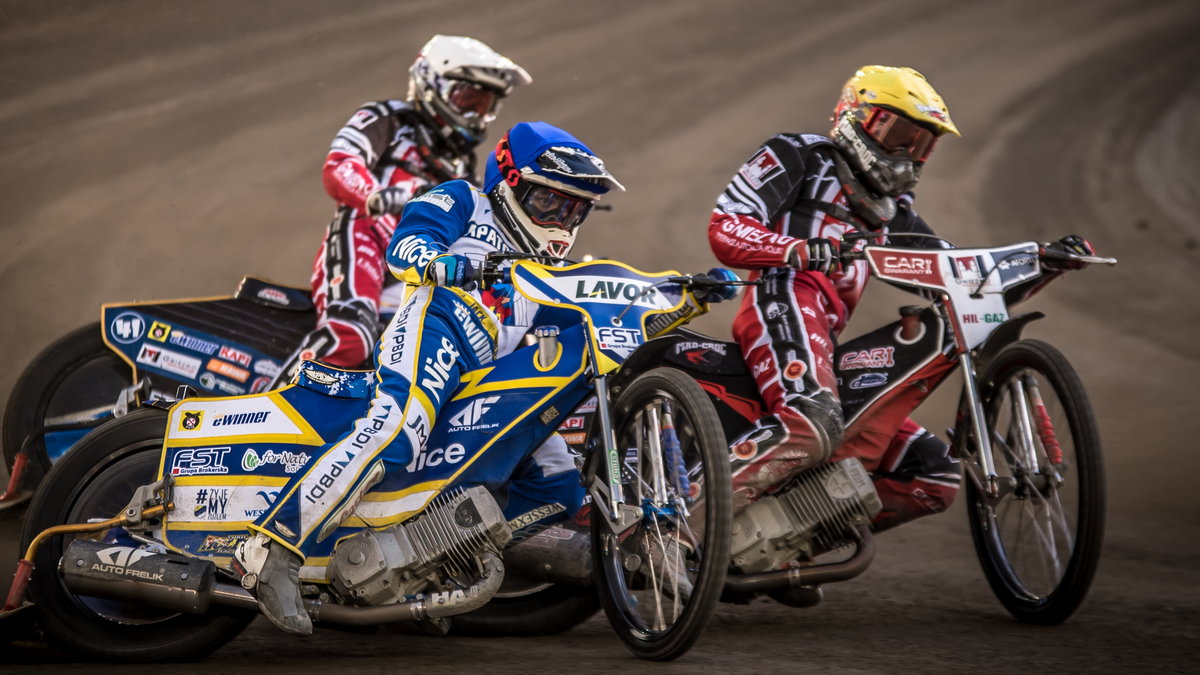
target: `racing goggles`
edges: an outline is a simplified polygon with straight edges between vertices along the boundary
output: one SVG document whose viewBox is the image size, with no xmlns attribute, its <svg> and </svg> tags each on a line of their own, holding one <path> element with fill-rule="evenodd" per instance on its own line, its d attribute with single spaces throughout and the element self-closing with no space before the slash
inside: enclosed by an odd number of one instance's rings
<svg viewBox="0 0 1200 675">
<path fill-rule="evenodd" d="M 574 196 L 546 186 L 522 180 L 525 186 L 523 195 L 517 195 L 519 204 L 532 223 L 543 228 L 558 228 L 570 233 L 582 223 L 590 212 L 593 205 L 593 199 Z"/>
<path fill-rule="evenodd" d="M 902 115 L 881 107 L 874 107 L 863 128 L 867 135 L 888 152 L 904 151 L 914 160 L 924 162 L 931 153 L 937 139 L 937 134 Z"/>
<path fill-rule="evenodd" d="M 494 114 L 498 108 L 501 97 L 496 90 L 476 83 L 462 80 L 448 80 L 443 89 L 442 98 L 453 110 L 464 115 L 476 115 L 481 117 Z"/>
</svg>

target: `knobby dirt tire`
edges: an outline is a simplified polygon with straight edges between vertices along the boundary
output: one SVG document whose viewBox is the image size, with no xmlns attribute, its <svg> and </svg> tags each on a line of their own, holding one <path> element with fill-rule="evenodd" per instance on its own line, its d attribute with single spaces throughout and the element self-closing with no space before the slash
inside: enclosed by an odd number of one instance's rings
<svg viewBox="0 0 1200 675">
<path fill-rule="evenodd" d="M 1006 387 L 1023 372 L 1037 378 L 1043 399 L 1057 398 L 1060 422 L 1054 429 L 1060 440 L 1068 433 L 1074 456 L 1063 468 L 1064 488 L 1078 495 L 1074 501 L 1075 530 L 1071 550 L 1060 578 L 1047 582 L 1052 588 L 1032 593 L 1013 564 L 1020 556 L 1003 539 L 1003 525 L 981 492 L 970 479 L 966 481 L 969 519 L 976 551 L 990 586 L 1002 605 L 1021 622 L 1046 625 L 1058 624 L 1070 617 L 1084 600 L 1094 577 L 1102 549 L 1105 515 L 1105 484 L 1101 440 L 1093 411 L 1080 379 L 1063 355 L 1051 345 L 1035 340 L 1022 340 L 1005 347 L 989 364 L 981 381 L 981 392 L 988 429 L 997 434 L 993 427 L 1010 401 L 1005 395 Z M 1044 489 L 1058 499 L 1062 512 L 1060 488 Z M 997 473 L 1004 473 L 1001 457 L 994 451 L 998 466 Z M 1053 511 L 1053 499 L 1043 499 L 1047 512 Z M 1037 499 L 1030 497 L 1026 508 L 1032 508 Z"/>
<path fill-rule="evenodd" d="M 38 551 L 28 593 L 36 604 L 37 620 L 49 639 L 56 644 L 92 658 L 128 662 L 191 660 L 206 656 L 237 636 L 258 613 L 216 606 L 203 615 L 174 614 L 128 603 L 81 598 L 67 590 L 57 571 L 68 536 L 51 537 Z M 167 417 L 164 410 L 142 409 L 106 423 L 88 435 L 52 467 L 32 500 L 22 534 L 22 551 L 26 550 L 33 537 L 46 528 L 65 523 L 112 517 L 130 500 L 136 487 L 155 481 Z"/>
</svg>

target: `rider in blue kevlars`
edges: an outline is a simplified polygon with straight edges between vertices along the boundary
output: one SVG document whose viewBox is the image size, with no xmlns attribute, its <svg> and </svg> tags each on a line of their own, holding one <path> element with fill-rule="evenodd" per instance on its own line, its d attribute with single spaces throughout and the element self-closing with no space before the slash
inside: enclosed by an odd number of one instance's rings
<svg viewBox="0 0 1200 675">
<path fill-rule="evenodd" d="M 307 546 L 329 536 L 355 509 L 363 495 L 387 474 L 403 471 L 418 475 L 391 507 L 397 521 L 419 511 L 451 481 L 422 478 L 424 445 L 442 407 L 456 388 L 462 375 L 518 348 L 533 319 L 534 304 L 499 285 L 482 292 L 472 287 L 473 269 L 493 250 L 565 257 L 595 200 L 612 189 L 624 189 L 582 141 L 545 122 L 519 123 L 506 133 L 488 159 L 483 193 L 463 180 L 447 182 L 408 203 L 386 253 L 390 271 L 414 287 L 380 339 L 377 348 L 377 387 L 368 412 L 340 439 L 319 449 L 305 472 L 290 480 L 270 509 L 250 527 L 254 536 L 238 549 L 235 559 L 246 574 L 256 574 L 254 592 L 264 614 L 284 631 L 304 635 L 313 630 L 298 587 Z M 583 500 L 577 473 L 564 441 L 554 435 L 521 467 L 506 496 L 505 515 L 526 525 L 539 521 L 519 514 L 570 516 Z M 548 503 L 562 504 L 563 509 L 537 509 Z"/>
</svg>

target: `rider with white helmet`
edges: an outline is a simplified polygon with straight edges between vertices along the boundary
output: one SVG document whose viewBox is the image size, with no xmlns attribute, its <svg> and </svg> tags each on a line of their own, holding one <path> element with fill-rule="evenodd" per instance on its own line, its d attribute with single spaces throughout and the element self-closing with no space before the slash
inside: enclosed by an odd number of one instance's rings
<svg viewBox="0 0 1200 675">
<path fill-rule="evenodd" d="M 396 289 L 385 273 L 384 252 L 398 218 L 407 201 L 441 183 L 453 179 L 477 180 L 474 150 L 483 139 L 503 100 L 514 88 L 532 82 L 525 70 L 477 39 L 437 34 L 425 44 L 409 68 L 408 100 L 382 100 L 361 105 L 334 138 L 323 169 L 323 184 L 338 206 L 315 261 L 311 283 L 319 322 L 269 386 L 264 380 L 255 390 L 288 383 L 302 359 L 318 359 L 334 365 L 353 368 L 365 363 L 380 331 L 379 314 L 397 305 Z"/>
</svg>

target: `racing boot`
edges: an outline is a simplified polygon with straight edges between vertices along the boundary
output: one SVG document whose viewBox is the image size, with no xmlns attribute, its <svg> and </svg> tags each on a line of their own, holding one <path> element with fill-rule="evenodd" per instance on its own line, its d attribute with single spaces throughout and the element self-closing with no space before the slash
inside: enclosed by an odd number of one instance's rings
<svg viewBox="0 0 1200 675">
<path fill-rule="evenodd" d="M 261 612 L 274 624 L 287 633 L 304 636 L 310 635 L 314 629 L 300 593 L 299 573 L 302 562 L 300 557 L 260 532 L 256 534 L 252 538 L 238 545 L 234 555 L 235 569 L 242 573 L 241 584 L 255 595 Z"/>
<path fill-rule="evenodd" d="M 666 596 L 676 598 L 686 602 L 695 588 L 688 573 L 687 560 L 692 551 L 689 545 L 674 535 L 661 545 L 654 537 L 646 536 L 642 543 L 645 554 L 642 570 L 643 579 L 649 584 L 658 586 Z"/>
</svg>

